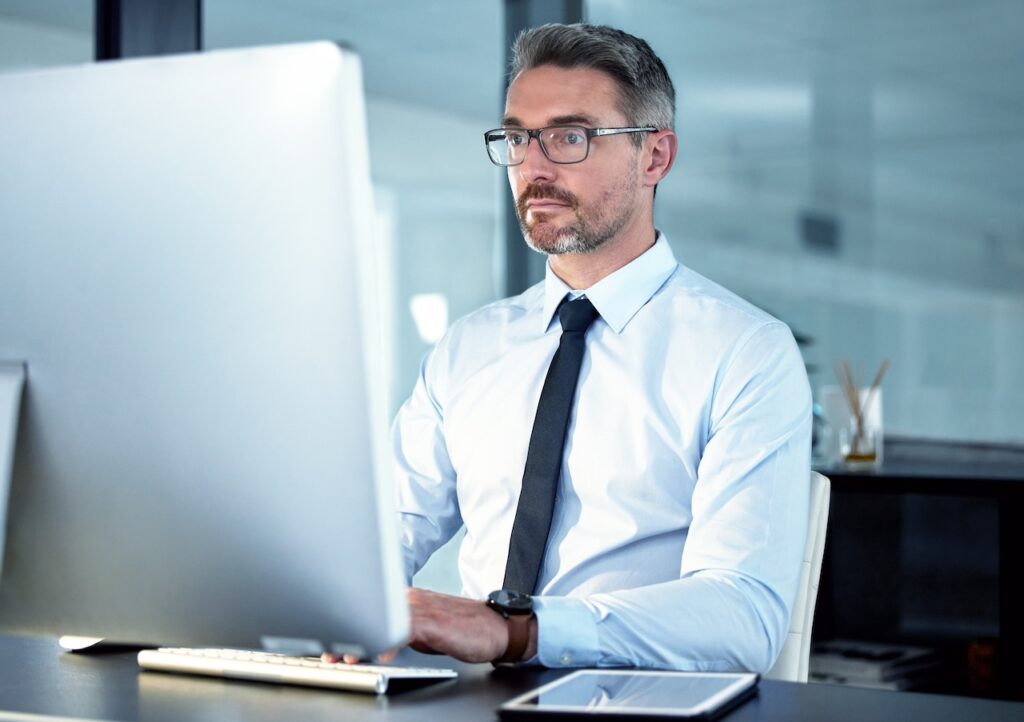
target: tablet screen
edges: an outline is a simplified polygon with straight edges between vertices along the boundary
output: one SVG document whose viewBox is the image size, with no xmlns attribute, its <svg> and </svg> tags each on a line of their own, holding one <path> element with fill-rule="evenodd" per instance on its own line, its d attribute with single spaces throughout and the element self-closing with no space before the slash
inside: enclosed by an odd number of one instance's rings
<svg viewBox="0 0 1024 722">
<path fill-rule="evenodd" d="M 663 715 L 668 718 L 704 715 L 710 713 L 752 688 L 758 679 L 756 674 L 715 674 L 618 670 L 599 671 L 583 670 L 533 691 L 506 704 L 502 709 L 526 712 L 573 712 L 586 713 Z"/>
</svg>

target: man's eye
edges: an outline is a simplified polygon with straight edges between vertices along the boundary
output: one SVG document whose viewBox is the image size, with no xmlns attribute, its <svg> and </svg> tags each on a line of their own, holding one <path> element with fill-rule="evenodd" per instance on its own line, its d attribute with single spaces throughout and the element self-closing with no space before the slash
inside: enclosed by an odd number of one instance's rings
<svg viewBox="0 0 1024 722">
<path fill-rule="evenodd" d="M 509 145 L 521 145 L 525 143 L 527 138 L 526 134 L 507 134 L 506 139 Z"/>
<path fill-rule="evenodd" d="M 565 135 L 564 140 L 565 144 L 575 145 L 583 142 L 583 137 L 578 133 L 574 132 L 570 132 Z"/>
</svg>

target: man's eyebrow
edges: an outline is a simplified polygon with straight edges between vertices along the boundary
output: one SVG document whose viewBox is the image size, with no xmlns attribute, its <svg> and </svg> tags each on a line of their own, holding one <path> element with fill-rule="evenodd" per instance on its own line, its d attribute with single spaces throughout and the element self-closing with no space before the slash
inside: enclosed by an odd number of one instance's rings
<svg viewBox="0 0 1024 722">
<path fill-rule="evenodd" d="M 547 120 L 546 126 L 563 125 L 573 125 L 580 124 L 592 126 L 597 125 L 597 121 L 594 117 L 584 114 L 571 114 L 552 117 Z M 502 127 L 524 127 L 522 121 L 514 116 L 505 116 L 502 120 Z"/>
<path fill-rule="evenodd" d="M 596 118 L 583 114 L 572 114 L 568 115 L 557 116 L 549 119 L 549 125 L 556 125 L 580 124 L 593 126 L 597 124 Z"/>
</svg>

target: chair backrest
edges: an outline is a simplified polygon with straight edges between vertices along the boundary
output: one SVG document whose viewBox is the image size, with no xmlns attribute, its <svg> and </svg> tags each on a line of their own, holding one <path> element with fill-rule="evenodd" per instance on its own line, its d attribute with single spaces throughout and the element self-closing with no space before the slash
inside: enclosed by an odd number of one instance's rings
<svg viewBox="0 0 1024 722">
<path fill-rule="evenodd" d="M 788 634 L 780 654 L 774 665 L 764 676 L 770 679 L 789 681 L 806 682 L 808 678 L 811 634 L 825 542 L 830 496 L 830 480 L 817 472 L 811 472 L 808 534 L 803 560 L 799 587 L 792 613 Z"/>
</svg>

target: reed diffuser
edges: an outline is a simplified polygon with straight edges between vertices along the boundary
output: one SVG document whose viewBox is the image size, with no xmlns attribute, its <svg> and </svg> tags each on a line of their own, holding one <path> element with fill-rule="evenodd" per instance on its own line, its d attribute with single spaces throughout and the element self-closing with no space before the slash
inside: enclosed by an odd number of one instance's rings
<svg viewBox="0 0 1024 722">
<path fill-rule="evenodd" d="M 878 447 L 881 442 L 867 426 L 868 415 L 883 380 L 891 364 L 889 359 L 884 359 L 870 386 L 863 395 L 849 364 L 845 359 L 837 364 L 836 371 L 844 397 L 851 413 L 852 428 L 848 430 L 848 444 L 842 444 L 842 458 L 848 466 L 872 466 L 878 462 Z"/>
</svg>

